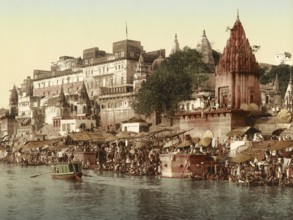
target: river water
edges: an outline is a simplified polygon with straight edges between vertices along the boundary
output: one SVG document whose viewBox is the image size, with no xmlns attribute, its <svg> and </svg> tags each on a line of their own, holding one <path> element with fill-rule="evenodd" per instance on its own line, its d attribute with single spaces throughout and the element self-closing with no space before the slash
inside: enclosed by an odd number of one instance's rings
<svg viewBox="0 0 293 220">
<path fill-rule="evenodd" d="M 90 219 L 214 219 L 292 219 L 293 211 L 293 188 L 283 187 L 271 187 L 267 186 L 253 187 L 243 186 L 227 182 L 189 181 L 185 180 L 156 177 L 138 177 L 118 175 L 111 172 L 102 172 L 96 173 L 91 170 L 83 172 L 88 175 L 83 177 L 83 181 L 79 182 L 52 179 L 49 174 L 44 174 L 50 171 L 50 167 L 46 166 L 32 167 L 24 167 L 0 164 L 0 220 L 7 220 L 25 219 L 32 220 L 36 219 L 53 220 L 77 219 L 81 220 Z M 35 178 L 29 178 L 37 174 L 43 174 Z"/>
</svg>

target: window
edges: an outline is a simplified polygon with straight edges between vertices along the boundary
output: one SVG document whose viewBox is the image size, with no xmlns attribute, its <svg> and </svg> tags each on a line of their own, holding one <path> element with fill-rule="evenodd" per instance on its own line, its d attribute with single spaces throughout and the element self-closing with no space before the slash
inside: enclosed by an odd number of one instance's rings
<svg viewBox="0 0 293 220">
<path fill-rule="evenodd" d="M 121 57 L 124 57 L 124 52 L 121 52 Z"/>
</svg>

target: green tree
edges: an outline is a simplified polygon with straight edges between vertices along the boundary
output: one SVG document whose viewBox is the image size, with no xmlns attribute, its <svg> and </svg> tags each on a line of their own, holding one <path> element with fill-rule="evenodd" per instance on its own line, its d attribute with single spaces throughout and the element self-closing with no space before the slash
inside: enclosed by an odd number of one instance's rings
<svg viewBox="0 0 293 220">
<path fill-rule="evenodd" d="M 261 84 L 266 84 L 272 81 L 271 80 L 269 73 L 269 69 L 268 71 L 269 68 L 266 66 L 261 67 L 260 65 L 259 70 L 259 80 Z"/>
<path fill-rule="evenodd" d="M 272 66 L 272 67 L 269 71 L 267 67 L 260 68 L 260 83 L 262 84 L 266 84 L 270 82 L 274 82 L 276 78 L 276 75 L 278 75 L 279 82 L 279 86 L 281 93 L 282 97 L 284 97 L 288 84 L 290 77 L 290 67 L 289 65 L 281 64 L 277 66 Z"/>
<path fill-rule="evenodd" d="M 154 112 L 167 114 L 171 118 L 177 109 L 179 101 L 190 99 L 194 83 L 196 85 L 198 85 L 209 77 L 203 73 L 207 70 L 207 66 L 202 62 L 201 55 L 194 49 L 186 47 L 181 50 L 169 56 L 153 74 L 149 77 L 145 83 L 143 83 L 141 88 L 138 92 L 133 106 L 135 111 L 140 114 L 149 115 Z"/>
<path fill-rule="evenodd" d="M 280 90 L 283 98 L 287 89 L 290 77 L 290 67 L 289 65 L 281 64 L 277 66 L 273 66 L 271 70 L 268 75 L 272 83 L 275 79 L 277 74 L 278 74 L 279 84 Z"/>
<path fill-rule="evenodd" d="M 221 53 L 215 50 L 212 50 L 212 55 L 214 59 L 215 64 L 216 66 L 219 62 L 219 58 L 220 60 Z"/>
</svg>

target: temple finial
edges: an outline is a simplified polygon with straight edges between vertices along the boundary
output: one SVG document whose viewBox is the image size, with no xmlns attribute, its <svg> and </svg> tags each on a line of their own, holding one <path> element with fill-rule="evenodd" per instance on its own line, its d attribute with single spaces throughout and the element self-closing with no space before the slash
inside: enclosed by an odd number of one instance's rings
<svg viewBox="0 0 293 220">
<path fill-rule="evenodd" d="M 239 9 L 237 9 L 237 20 L 239 20 Z"/>
</svg>

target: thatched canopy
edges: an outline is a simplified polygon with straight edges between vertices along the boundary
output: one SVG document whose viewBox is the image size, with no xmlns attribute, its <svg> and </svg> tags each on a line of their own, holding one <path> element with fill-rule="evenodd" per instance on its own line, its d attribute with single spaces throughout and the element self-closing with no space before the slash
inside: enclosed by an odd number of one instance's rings
<svg viewBox="0 0 293 220">
<path fill-rule="evenodd" d="M 60 142 L 64 143 L 63 142 L 63 138 L 58 138 L 54 139 L 41 141 L 29 141 L 24 144 L 23 149 L 25 150 L 29 150 L 39 148 L 41 149 L 42 148 L 45 146 L 52 146 L 58 144 Z"/>
<path fill-rule="evenodd" d="M 292 147 L 293 145 L 293 141 L 291 140 L 281 140 L 283 141 L 278 141 L 270 147 L 270 150 L 279 150 L 284 149 L 290 147 Z"/>
<path fill-rule="evenodd" d="M 104 142 L 111 142 L 117 140 L 116 136 L 112 133 L 108 132 L 103 132 L 101 133 L 104 139 Z"/>
<path fill-rule="evenodd" d="M 121 139 L 127 139 L 132 138 L 130 134 L 128 134 L 130 133 L 126 131 L 122 131 L 116 134 L 116 138 Z"/>
<path fill-rule="evenodd" d="M 249 126 L 244 126 L 246 127 L 239 127 L 234 129 L 227 133 L 227 136 L 231 137 L 236 136 L 242 136 L 248 133 L 257 133 L 261 131 L 253 127 Z"/>
<path fill-rule="evenodd" d="M 242 153 L 240 153 L 233 158 L 232 159 L 233 162 L 240 163 L 245 162 L 252 159 L 252 155 L 250 154 Z"/>
<path fill-rule="evenodd" d="M 212 142 L 212 138 L 210 137 L 205 137 L 201 139 L 198 144 L 203 147 L 208 147 Z"/>
<path fill-rule="evenodd" d="M 149 136 L 151 134 L 148 132 L 142 132 L 138 133 L 136 136 L 135 134 L 135 138 L 141 138 Z"/>
<path fill-rule="evenodd" d="M 176 147 L 178 148 L 182 148 L 187 147 L 193 144 L 193 143 L 187 140 L 184 140 L 184 141 L 177 145 Z"/>
<path fill-rule="evenodd" d="M 255 158 L 255 157 L 260 161 L 264 159 L 264 155 L 266 151 L 270 149 L 270 147 L 274 145 L 276 142 L 276 140 L 267 140 L 269 141 L 252 142 L 252 145 L 250 146 L 246 149 L 242 151 L 233 158 L 231 160 L 238 163 L 247 161 Z"/>
<path fill-rule="evenodd" d="M 248 104 L 244 103 L 243 102 L 240 106 L 240 109 L 244 111 L 250 111 L 250 108 Z"/>
<path fill-rule="evenodd" d="M 278 122 L 281 123 L 287 123 L 291 122 L 292 116 L 290 112 L 284 109 L 283 109 L 278 113 L 277 118 Z"/>
<path fill-rule="evenodd" d="M 199 137 L 192 137 L 192 142 L 195 143 L 199 143 L 200 139 Z"/>
<path fill-rule="evenodd" d="M 174 139 L 167 141 L 163 146 L 163 148 L 168 148 L 176 146 L 179 144 L 179 140 L 177 139 L 175 140 Z"/>
<path fill-rule="evenodd" d="M 78 132 L 76 133 L 72 133 L 68 135 L 68 139 L 69 137 L 72 141 L 79 142 L 86 142 L 103 143 L 105 140 L 105 138 L 102 133 L 98 132 Z"/>
</svg>

